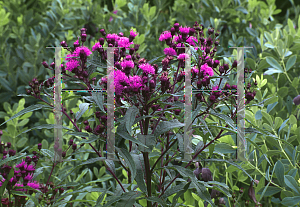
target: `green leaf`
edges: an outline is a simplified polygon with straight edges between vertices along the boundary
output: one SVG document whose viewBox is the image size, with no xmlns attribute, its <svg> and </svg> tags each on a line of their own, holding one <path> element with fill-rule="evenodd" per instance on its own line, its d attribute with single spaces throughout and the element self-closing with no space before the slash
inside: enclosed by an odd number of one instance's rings
<svg viewBox="0 0 300 207">
<path fill-rule="evenodd" d="M 291 19 L 288 19 L 288 23 L 289 31 L 292 35 L 295 35 L 296 31 L 295 30 L 294 25 Z"/>
<path fill-rule="evenodd" d="M 146 148 L 142 146 L 138 146 L 138 149 L 142 152 L 151 152 L 156 143 L 155 140 L 156 142 L 155 136 L 153 134 L 147 135 L 137 134 L 138 139 L 139 141 L 147 146 L 147 148 Z"/>
<path fill-rule="evenodd" d="M 89 107 L 90 104 L 88 103 L 81 103 L 79 106 L 80 111 L 76 113 L 76 115 L 75 119 L 78 120 L 79 120 L 82 115 L 86 112 Z"/>
<path fill-rule="evenodd" d="M 300 201 L 300 196 L 295 196 L 293 197 L 286 197 L 282 200 L 281 204 L 285 205 L 286 206 L 294 206 L 298 205 L 298 204 Z"/>
<path fill-rule="evenodd" d="M 300 190 L 298 185 L 296 181 L 293 177 L 289 175 L 285 175 L 284 177 L 284 181 L 287 186 L 292 189 L 295 193 L 299 195 L 300 194 Z"/>
<path fill-rule="evenodd" d="M 131 172 L 132 177 L 132 181 L 135 178 L 136 174 L 136 166 L 131 155 L 127 150 L 122 148 L 117 148 L 116 146 L 116 149 L 118 152 L 124 159 L 127 165 L 128 165 Z"/>
<path fill-rule="evenodd" d="M 127 140 L 132 141 L 134 143 L 139 144 L 137 145 L 145 147 L 147 148 L 147 147 L 146 145 L 142 143 L 138 140 L 134 138 L 126 132 L 118 132 L 117 130 L 116 134 Z"/>
<path fill-rule="evenodd" d="M 135 163 L 136 167 L 136 174 L 135 181 L 136 181 L 138 186 L 142 192 L 147 193 L 147 189 L 145 183 L 145 171 L 143 155 L 142 154 L 136 155 L 138 154 L 132 154 L 132 157 Z"/>
<path fill-rule="evenodd" d="M 168 168 L 172 168 L 176 170 L 184 177 L 189 177 L 194 185 L 197 191 L 199 197 L 204 200 L 208 202 L 214 207 L 216 206 L 212 201 L 210 195 L 207 190 L 203 183 L 198 182 L 198 181 L 193 173 L 190 169 L 186 169 L 186 168 L 179 166 L 175 166 L 177 167 L 166 167 Z"/>
<path fill-rule="evenodd" d="M 282 68 L 278 62 L 272 57 L 266 57 L 266 60 L 268 64 L 274 68 L 283 72 L 284 72 Z"/>
<path fill-rule="evenodd" d="M 163 206 L 167 206 L 167 203 L 161 198 L 156 197 L 152 196 L 153 197 L 143 197 L 143 199 L 146 199 L 153 202 L 156 202 L 162 205 Z"/>
<path fill-rule="evenodd" d="M 130 106 L 132 107 L 128 108 L 124 117 L 124 120 L 126 128 L 129 134 L 131 134 L 131 128 L 134 123 L 134 122 L 136 118 L 136 116 L 139 112 L 138 108 L 135 106 Z"/>
<path fill-rule="evenodd" d="M 178 204 L 178 200 L 181 195 L 182 197 L 182 193 L 183 194 L 188 190 L 189 186 L 191 183 L 192 182 L 190 182 L 186 184 L 183 189 L 182 189 L 178 192 L 177 193 L 173 198 L 172 205 L 172 207 L 174 207 L 177 202 Z"/>
<path fill-rule="evenodd" d="M 176 193 L 180 192 L 184 186 L 188 184 L 187 182 L 187 184 L 183 182 L 173 187 L 167 189 L 163 195 L 160 197 L 163 199 L 165 199 L 171 196 Z"/>
<path fill-rule="evenodd" d="M 116 171 L 114 161 L 112 160 L 105 159 L 105 162 L 106 164 L 115 175 L 116 173 Z"/>
<path fill-rule="evenodd" d="M 255 181 L 254 180 L 248 172 L 247 174 L 247 171 L 239 165 L 233 162 L 227 160 L 217 159 L 203 159 L 205 160 L 201 160 L 207 162 L 213 161 L 211 162 L 225 162 L 236 167 L 242 171 L 249 177 L 251 181 Z"/>
<path fill-rule="evenodd" d="M 111 187 L 111 186 L 103 192 L 98 198 L 96 204 L 96 206 L 100 205 L 100 204 L 103 200 L 106 194 Z"/>
<path fill-rule="evenodd" d="M 287 62 L 286 67 L 286 71 L 288 71 L 291 67 L 292 69 L 292 65 L 293 67 L 296 61 L 297 57 L 298 56 L 294 55 L 290 57 Z"/>
<path fill-rule="evenodd" d="M 102 92 L 98 92 L 96 93 L 92 93 L 92 97 L 94 101 L 95 101 L 97 105 L 102 111 L 102 112 L 106 113 L 105 109 L 104 111 L 103 103 L 103 99 Z"/>
<path fill-rule="evenodd" d="M 47 105 L 39 104 L 35 104 L 37 105 L 33 105 L 26 108 L 16 114 L 6 121 L 0 125 L 1 126 L 9 121 L 18 117 L 29 112 L 37 110 L 43 108 L 53 108 Z"/>
<path fill-rule="evenodd" d="M 141 192 L 139 191 L 131 191 L 123 193 L 122 193 L 121 197 L 121 201 L 120 201 L 115 205 L 117 206 L 128 207 L 132 207 L 134 204 L 137 197 L 141 196 Z"/>
<path fill-rule="evenodd" d="M 26 143 L 28 140 L 28 139 L 24 137 L 22 138 L 19 140 L 18 139 L 17 146 L 18 148 L 22 148 Z"/>
<path fill-rule="evenodd" d="M 11 92 L 14 90 L 10 87 L 11 83 L 10 85 L 9 82 L 4 78 L 0 78 L 0 82 L 3 87 L 7 90 Z"/>
<path fill-rule="evenodd" d="M 73 129 L 70 129 L 64 126 L 53 124 L 45 124 L 43 125 L 42 125 L 35 127 L 32 128 L 24 131 L 16 136 L 17 137 L 22 134 L 32 130 L 35 129 L 50 129 L 63 127 L 61 128 L 74 131 Z"/>
<path fill-rule="evenodd" d="M 154 135 L 156 137 L 157 137 L 162 134 L 167 132 L 175 128 L 179 128 L 184 127 L 185 124 L 181 123 L 176 119 L 169 121 L 164 121 L 160 123 L 159 124 L 155 130 Z"/>
<path fill-rule="evenodd" d="M 280 185 L 280 186 L 284 186 L 284 166 L 280 160 L 278 160 L 275 165 L 274 167 L 273 174 L 274 172 L 274 171 Z"/>
</svg>

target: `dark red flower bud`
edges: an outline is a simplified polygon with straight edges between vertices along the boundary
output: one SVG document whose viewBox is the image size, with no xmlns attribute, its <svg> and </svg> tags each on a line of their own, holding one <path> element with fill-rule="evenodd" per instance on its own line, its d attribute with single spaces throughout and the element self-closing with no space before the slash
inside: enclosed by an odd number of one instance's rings
<svg viewBox="0 0 300 207">
<path fill-rule="evenodd" d="M 195 29 L 194 28 L 190 28 L 189 31 L 189 35 L 192 36 L 194 35 L 195 31 Z"/>
<path fill-rule="evenodd" d="M 210 35 L 214 33 L 214 29 L 212 28 L 213 29 L 208 29 L 208 34 Z"/>
<path fill-rule="evenodd" d="M 97 118 L 100 118 L 101 117 L 101 113 L 98 111 L 96 111 L 95 114 Z"/>
<path fill-rule="evenodd" d="M 69 141 L 69 145 L 72 145 L 73 143 L 73 139 L 70 139 Z"/>
<path fill-rule="evenodd" d="M 30 164 L 32 160 L 31 159 L 28 155 L 25 160 L 27 163 L 28 164 Z"/>
<path fill-rule="evenodd" d="M 90 123 L 86 120 L 82 123 L 84 123 L 84 125 L 88 125 Z"/>
<path fill-rule="evenodd" d="M 67 45 L 65 41 L 63 41 L 60 43 L 62 47 L 67 47 Z"/>
<path fill-rule="evenodd" d="M 229 67 L 228 64 L 223 64 L 225 72 L 226 71 L 230 68 Z"/>
<path fill-rule="evenodd" d="M 63 158 L 66 157 L 66 152 L 64 151 L 63 150 L 62 155 Z"/>
<path fill-rule="evenodd" d="M 252 180 L 248 191 L 249 198 L 250 197 L 256 204 L 257 202 L 255 195 L 255 192 L 253 186 L 253 182 Z"/>
<path fill-rule="evenodd" d="M 206 182 L 209 181 L 213 181 L 212 175 L 210 169 L 208 168 L 202 168 L 202 176 L 201 174 L 202 179 Z"/>
<path fill-rule="evenodd" d="M 75 143 L 73 143 L 72 148 L 74 151 L 76 150 L 77 146 L 77 144 Z"/>
<path fill-rule="evenodd" d="M 16 153 L 16 151 L 11 149 L 9 151 L 9 155 L 12 156 L 14 156 Z"/>
<path fill-rule="evenodd" d="M 81 34 L 81 41 L 83 42 L 87 41 L 86 40 L 87 35 L 85 34 Z"/>
<path fill-rule="evenodd" d="M 55 69 L 55 62 L 52 62 L 50 65 L 51 68 Z"/>
<path fill-rule="evenodd" d="M 43 61 L 42 63 L 45 68 L 49 68 L 49 65 L 45 62 L 47 61 Z"/>
<path fill-rule="evenodd" d="M 7 148 L 10 148 L 11 147 L 11 143 L 9 142 L 7 142 L 6 145 Z"/>
<path fill-rule="evenodd" d="M 174 26 L 176 32 L 180 31 L 179 30 L 179 23 L 175 23 Z"/>
<path fill-rule="evenodd" d="M 91 132 L 92 132 L 92 130 L 90 126 L 88 124 L 85 128 L 86 131 Z"/>
<path fill-rule="evenodd" d="M 81 34 L 86 34 L 87 29 L 86 28 L 82 28 L 81 30 L 80 28 Z"/>
<path fill-rule="evenodd" d="M 100 29 L 99 33 L 100 32 L 104 37 L 106 34 L 105 29 Z"/>
<path fill-rule="evenodd" d="M 293 100 L 293 101 L 295 105 L 299 105 L 300 103 L 300 95 L 296 96 Z"/>
<path fill-rule="evenodd" d="M 38 153 L 35 151 L 31 152 L 35 155 Z"/>
<path fill-rule="evenodd" d="M 40 142 L 38 145 L 38 149 L 41 150 L 42 148 L 42 144 Z"/>
</svg>

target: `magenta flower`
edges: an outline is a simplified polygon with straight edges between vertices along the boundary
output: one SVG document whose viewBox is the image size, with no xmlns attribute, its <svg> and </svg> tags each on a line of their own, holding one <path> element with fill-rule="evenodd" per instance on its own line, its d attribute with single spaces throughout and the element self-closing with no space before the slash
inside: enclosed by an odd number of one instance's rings
<svg viewBox="0 0 300 207">
<path fill-rule="evenodd" d="M 188 44 L 189 43 L 190 45 L 195 46 L 195 43 L 193 42 L 196 41 L 198 43 L 198 41 L 196 37 L 193 36 L 191 36 L 186 40 Z M 195 49 L 197 49 L 196 47 Z M 193 41 L 193 40 L 195 40 Z"/>
<path fill-rule="evenodd" d="M 21 163 L 16 165 L 15 167 L 20 169 L 24 169 L 25 161 L 24 162 L 23 158 Z"/>
<path fill-rule="evenodd" d="M 74 56 L 78 56 L 79 57 L 82 50 L 86 56 L 88 56 L 92 54 L 92 53 L 88 48 L 84 46 L 79 46 L 81 47 L 77 47 L 74 52 L 73 54 Z"/>
<path fill-rule="evenodd" d="M 125 60 L 121 62 L 121 65 L 123 69 L 126 68 L 130 68 L 130 69 L 134 68 L 134 62 L 130 60 L 128 61 L 129 60 Z"/>
<path fill-rule="evenodd" d="M 124 85 L 125 86 L 129 85 L 129 79 L 125 74 L 125 73 L 119 70 L 116 70 L 114 73 L 115 80 L 114 81 L 116 95 L 121 95 L 124 89 Z"/>
<path fill-rule="evenodd" d="M 66 70 L 71 71 L 79 66 L 79 61 L 74 58 L 67 58 L 65 59 L 69 62 L 66 63 Z M 72 54 L 68 54 L 67 57 L 76 57 Z"/>
<path fill-rule="evenodd" d="M 39 184 L 35 181 L 36 182 L 31 183 L 33 182 L 28 183 L 27 186 L 28 186 L 35 189 L 39 189 Z"/>
<path fill-rule="evenodd" d="M 26 164 L 25 166 L 26 170 L 29 172 L 31 172 L 35 171 L 35 167 L 32 165 L 28 165 L 27 168 L 26 168 Z"/>
<path fill-rule="evenodd" d="M 127 50 L 129 48 L 131 44 L 135 44 L 134 43 L 129 41 L 129 38 L 125 37 L 120 37 L 118 41 L 118 47 L 125 47 Z"/>
<path fill-rule="evenodd" d="M 202 64 L 200 71 L 203 71 L 203 74 L 206 75 L 213 76 L 214 74 L 214 72 L 212 68 L 207 65 L 207 64 L 206 62 L 203 66 Z"/>
<path fill-rule="evenodd" d="M 181 54 L 176 58 L 180 60 L 184 60 L 189 57 L 188 56 L 186 53 L 183 53 Z"/>
<path fill-rule="evenodd" d="M 195 67 L 192 67 L 192 73 L 198 74 L 199 70 L 198 71 L 197 66 L 193 66 Z"/>
<path fill-rule="evenodd" d="M 152 73 L 150 74 L 155 74 L 155 68 L 148 63 L 143 64 L 139 65 L 139 69 L 140 68 L 147 74 Z"/>
<path fill-rule="evenodd" d="M 112 41 L 118 41 L 120 37 L 116 34 L 114 33 L 112 34 L 107 34 L 106 39 Z"/>
<path fill-rule="evenodd" d="M 167 31 L 165 31 L 160 35 L 159 40 L 162 41 L 169 39 L 173 38 L 172 37 L 171 32 Z"/>
<path fill-rule="evenodd" d="M 164 51 L 165 55 L 174 56 L 178 55 L 177 54 L 177 52 L 172 48 L 165 48 Z"/>
<path fill-rule="evenodd" d="M 139 34 L 138 33 L 133 31 L 133 29 L 131 29 L 130 32 L 130 36 L 135 37 Z"/>
<path fill-rule="evenodd" d="M 181 25 L 179 29 L 181 33 L 187 35 L 189 33 L 190 27 L 183 27 Z"/>
<path fill-rule="evenodd" d="M 183 37 L 181 35 L 177 36 L 177 35 L 173 37 L 173 39 L 172 43 L 174 43 L 179 42 L 177 41 Z"/>
<path fill-rule="evenodd" d="M 136 75 L 132 77 L 130 75 L 130 86 L 133 92 L 138 92 L 141 87 L 143 87 L 142 80 L 140 76 Z"/>
<path fill-rule="evenodd" d="M 103 46 L 99 43 L 101 42 L 97 42 L 92 48 L 92 51 L 94 51 L 100 48 L 101 47 Z"/>
</svg>

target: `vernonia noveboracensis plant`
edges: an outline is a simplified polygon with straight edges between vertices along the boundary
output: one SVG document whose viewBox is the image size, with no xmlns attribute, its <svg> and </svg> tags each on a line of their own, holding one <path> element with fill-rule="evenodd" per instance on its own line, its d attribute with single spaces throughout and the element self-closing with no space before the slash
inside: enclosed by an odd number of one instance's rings
<svg viewBox="0 0 300 207">
<path fill-rule="evenodd" d="M 217 50 L 219 33 L 212 28 L 207 29 L 207 38 L 203 26 L 196 22 L 192 27 L 182 26 L 177 23 L 169 30 L 162 33 L 158 40 L 166 44 L 163 56 L 150 60 L 143 58 L 138 54 L 139 46 L 133 42 L 138 33 L 132 30 L 127 38 L 123 33 L 115 34 L 107 34 L 104 29 L 99 30 L 102 35 L 91 50 L 84 45 L 87 37 L 85 28 L 81 28 L 81 35 L 68 50 L 65 63 L 61 65 L 64 83 L 73 81 L 89 90 L 102 88 L 107 89 L 108 85 L 107 76 L 103 75 L 100 80 L 96 82 L 99 73 L 95 72 L 95 66 L 104 68 L 108 56 L 106 47 L 114 47 L 114 79 L 115 95 L 116 147 L 115 154 L 119 161 L 105 160 L 105 142 L 107 138 L 107 108 L 105 104 L 107 97 L 88 91 L 92 98 L 86 98 L 94 106 L 89 109 L 93 112 L 87 117 L 81 116 L 88 110 L 80 106 L 80 112 L 74 114 L 72 110 L 68 110 L 68 105 L 62 104 L 62 112 L 64 119 L 72 123 L 75 129 L 72 135 L 82 137 L 68 140 L 64 140 L 63 158 L 73 158 L 68 163 L 75 162 L 72 169 L 98 161 L 103 163 L 109 175 L 113 177 L 119 189 L 115 194 L 109 191 L 94 190 L 104 192 L 96 201 L 88 201 L 94 204 L 108 206 L 139 206 L 142 201 L 146 202 L 147 207 L 158 206 L 174 206 L 183 192 L 190 189 L 203 201 L 205 206 L 221 206 L 232 197 L 230 188 L 220 178 L 216 180 L 205 160 L 210 157 L 217 142 L 225 133 L 232 134 L 236 131 L 234 123 L 237 111 L 232 109 L 236 108 L 237 85 L 228 82 L 226 77 L 234 73 L 237 66 L 237 60 L 230 64 L 221 64 L 220 60 L 215 59 Z M 191 82 L 193 89 L 201 90 L 193 95 L 192 113 L 193 135 L 201 136 L 201 141 L 192 145 L 193 151 L 191 159 L 177 164 L 176 158 L 183 158 L 184 110 L 185 97 L 183 93 L 185 85 L 185 62 L 189 55 L 185 51 L 185 47 L 191 47 L 191 58 L 193 62 L 191 66 Z M 49 95 L 49 90 L 53 89 L 54 77 L 42 82 L 34 78 L 29 84 L 28 94 L 44 102 L 40 107 L 46 107 L 54 108 L 53 95 Z M 79 191 L 69 192 L 60 192 L 59 196 L 55 187 L 66 183 L 66 179 L 73 170 L 67 170 L 68 175 L 58 175 L 59 179 L 50 178 L 58 163 L 53 162 L 51 172 L 47 184 L 52 180 L 53 184 L 51 198 L 46 204 L 58 206 L 67 201 L 72 205 L 77 199 L 68 197 Z M 254 98 L 256 93 L 250 81 L 247 85 L 245 97 L 247 106 Z M 77 156 L 84 148 L 92 150 L 93 154 L 83 159 Z M 122 183 L 116 165 L 123 169 L 128 183 Z M 2 203 L 13 202 L 17 198 L 16 194 L 12 197 L 8 188 L 8 196 Z M 56 66 L 54 62 L 50 64 L 43 62 L 43 67 L 54 70 Z M 45 194 L 44 188 L 36 184 L 35 188 Z M 215 157 L 224 161 L 231 156 L 224 158 L 216 153 Z M 251 76 L 251 69 L 245 69 L 245 74 Z M 228 116 L 223 114 L 224 106 L 229 111 Z M 40 94 L 46 94 L 49 102 L 42 98 Z M 68 47 L 66 42 L 62 41 L 61 46 Z M 79 185 L 75 187 L 83 191 L 83 187 Z M 67 92 L 64 98 L 72 97 Z M 253 178 L 242 169 L 249 177 L 252 182 Z M 67 152 L 71 147 L 74 152 Z M 169 198 L 176 193 L 176 197 Z M 95 101 L 97 96 L 102 97 Z M 219 105 L 223 105 L 222 111 Z M 239 165 L 229 162 L 233 165 Z"/>
</svg>

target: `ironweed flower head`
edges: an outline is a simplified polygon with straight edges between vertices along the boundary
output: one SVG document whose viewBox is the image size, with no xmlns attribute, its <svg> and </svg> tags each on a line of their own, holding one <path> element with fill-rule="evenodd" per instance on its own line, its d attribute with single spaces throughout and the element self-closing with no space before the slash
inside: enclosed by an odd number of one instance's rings
<svg viewBox="0 0 300 207">
<path fill-rule="evenodd" d="M 155 70 L 153 66 L 148 63 L 144 64 L 139 65 L 139 69 L 140 68 L 147 74 L 151 74 L 149 73 L 154 74 L 155 74 Z"/>
</svg>

